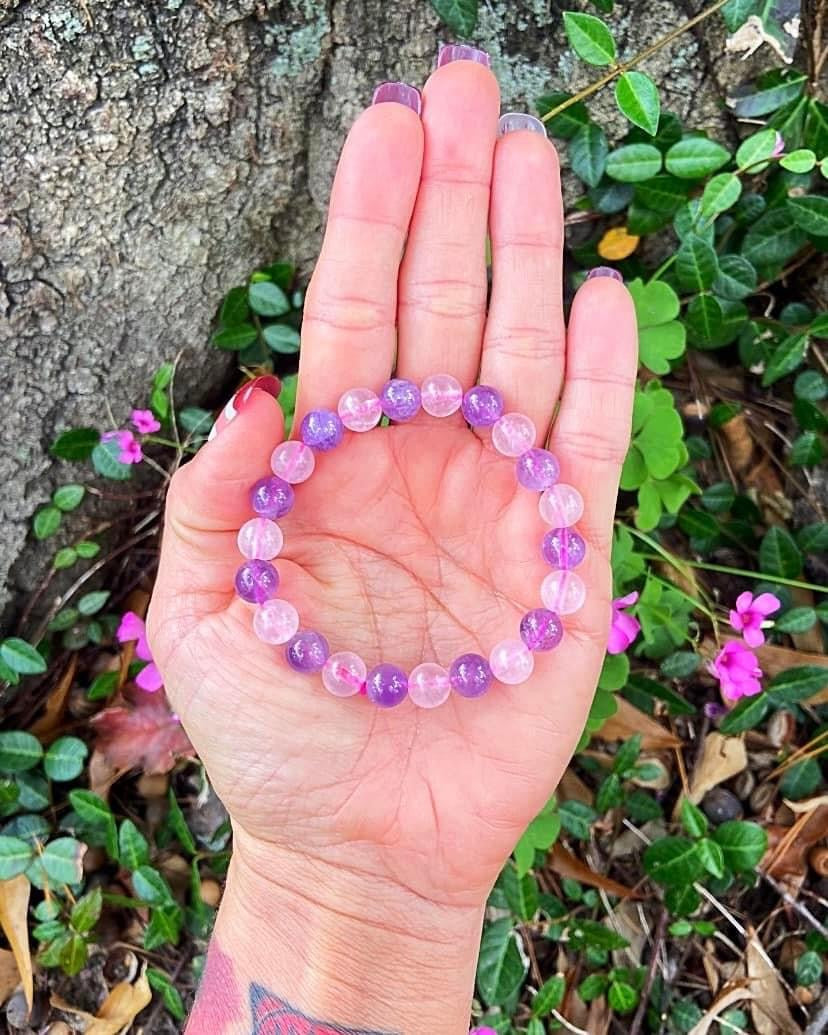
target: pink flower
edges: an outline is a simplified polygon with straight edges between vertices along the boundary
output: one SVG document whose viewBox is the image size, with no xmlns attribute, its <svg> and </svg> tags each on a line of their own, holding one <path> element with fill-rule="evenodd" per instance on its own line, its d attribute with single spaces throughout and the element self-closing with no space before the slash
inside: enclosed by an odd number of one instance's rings
<svg viewBox="0 0 828 1035">
<path fill-rule="evenodd" d="M 639 595 L 636 591 L 612 601 L 612 622 L 608 640 L 607 650 L 609 654 L 617 654 L 622 653 L 630 646 L 637 636 L 640 630 L 640 623 L 632 616 L 624 612 L 624 608 L 629 607 L 636 603 Z"/>
<path fill-rule="evenodd" d="M 132 432 L 128 430 L 123 429 L 105 433 L 102 437 L 103 442 L 116 441 L 119 447 L 118 462 L 125 464 L 132 464 L 141 462 L 143 455 L 140 443 L 135 438 Z"/>
<path fill-rule="evenodd" d="M 469 1033 L 469 1035 L 498 1035 L 494 1028 L 487 1027 L 480 1027 L 472 1029 Z"/>
<path fill-rule="evenodd" d="M 124 613 L 116 633 L 117 640 L 121 643 L 136 641 L 135 656 L 141 660 L 148 662 L 138 674 L 135 680 L 136 685 L 147 692 L 154 693 L 164 684 L 159 671 L 153 661 L 152 656 L 146 636 L 145 622 L 135 612 L 129 611 Z"/>
<path fill-rule="evenodd" d="M 745 643 L 751 647 L 758 647 L 766 641 L 762 628 L 765 618 L 776 611 L 781 607 L 781 601 L 772 593 L 763 593 L 756 597 L 751 593 L 746 591 L 738 596 L 736 602 L 736 609 L 730 611 L 730 625 L 734 630 L 742 632 Z"/>
<path fill-rule="evenodd" d="M 756 657 L 741 641 L 733 640 L 727 642 L 717 656 L 709 665 L 710 672 L 720 681 L 722 695 L 729 700 L 737 700 L 746 696 L 754 696 L 762 691 L 760 680 L 763 674 Z"/>
<path fill-rule="evenodd" d="M 150 410 L 144 410 L 134 409 L 131 414 L 130 420 L 139 433 L 146 434 L 155 432 L 160 430 L 161 424 Z"/>
<path fill-rule="evenodd" d="M 773 157 L 777 157 L 783 154 L 785 150 L 785 141 L 781 133 L 777 131 L 776 134 L 774 148 L 772 154 Z"/>
</svg>

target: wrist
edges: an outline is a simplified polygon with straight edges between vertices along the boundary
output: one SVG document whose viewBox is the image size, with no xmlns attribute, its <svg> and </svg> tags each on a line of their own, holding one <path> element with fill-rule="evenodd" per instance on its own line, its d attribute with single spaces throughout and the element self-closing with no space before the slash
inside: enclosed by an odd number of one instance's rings
<svg viewBox="0 0 828 1035">
<path fill-rule="evenodd" d="M 452 906 L 432 902 L 386 878 L 257 842 L 238 830 L 225 895 L 216 925 L 217 942 L 232 961 L 245 1005 L 252 983 L 261 986 L 315 1018 L 355 1029 L 411 1035 L 466 1035 L 484 904 Z"/>
</svg>

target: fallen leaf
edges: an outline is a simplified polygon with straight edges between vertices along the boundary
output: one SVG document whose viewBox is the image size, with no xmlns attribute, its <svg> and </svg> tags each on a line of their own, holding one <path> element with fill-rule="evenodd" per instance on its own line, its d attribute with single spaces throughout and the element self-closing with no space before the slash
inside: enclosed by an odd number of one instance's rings
<svg viewBox="0 0 828 1035">
<path fill-rule="evenodd" d="M 765 827 L 768 838 L 768 848 L 759 867 L 771 876 L 776 877 L 787 875 L 804 875 L 807 871 L 807 855 L 810 848 L 828 836 L 828 805 L 818 805 L 813 811 L 799 814 L 795 823 L 790 827 L 772 824 Z"/>
<path fill-rule="evenodd" d="M 735 987 L 725 986 L 699 1021 L 690 1030 L 689 1035 L 707 1035 L 712 1025 L 723 1012 L 736 1003 L 754 997 L 754 992 L 745 985 L 741 984 Z"/>
<path fill-rule="evenodd" d="M 731 467 L 736 474 L 742 474 L 750 468 L 753 459 L 754 443 L 747 418 L 744 412 L 739 412 L 731 419 L 727 421 L 718 429 L 723 441 L 724 450 Z"/>
<path fill-rule="evenodd" d="M 597 248 L 598 253 L 602 258 L 613 261 L 620 261 L 630 256 L 637 248 L 640 240 L 639 236 L 631 234 L 625 226 L 611 228 L 606 231 L 599 242 Z"/>
<path fill-rule="evenodd" d="M 747 972 L 753 997 L 751 1001 L 751 1012 L 754 1028 L 757 1035 L 801 1035 L 801 1030 L 794 1020 L 788 1007 L 787 998 L 775 969 L 769 965 L 755 934 L 748 941 L 746 951 Z"/>
<path fill-rule="evenodd" d="M 96 747 L 89 758 L 88 771 L 90 790 L 107 802 L 109 793 L 113 784 L 127 770 L 118 768 L 110 764 L 104 754 Z"/>
<path fill-rule="evenodd" d="M 594 803 L 594 795 L 588 785 L 569 767 L 563 775 L 556 791 L 557 797 L 562 801 L 577 801 L 590 806 Z"/>
<path fill-rule="evenodd" d="M 51 1005 L 84 1020 L 87 1025 L 84 1030 L 85 1035 L 117 1035 L 129 1027 L 137 1016 L 151 1001 L 152 995 L 144 970 L 134 984 L 124 981 L 115 986 L 94 1016 L 87 1012 L 73 1006 L 56 994 L 51 997 Z"/>
<path fill-rule="evenodd" d="M 552 848 L 549 864 L 552 870 L 562 877 L 574 879 L 590 886 L 599 888 L 610 894 L 621 898 L 640 897 L 633 889 L 595 872 L 574 856 L 560 843 L 556 843 Z"/>
<path fill-rule="evenodd" d="M 77 664 L 77 655 L 72 653 L 68 664 L 56 686 L 49 694 L 47 698 L 44 714 L 29 728 L 29 732 L 43 741 L 49 742 L 62 721 L 67 701 L 73 682 Z"/>
<path fill-rule="evenodd" d="M 635 734 L 641 734 L 641 745 L 644 750 L 682 747 L 682 741 L 645 713 L 636 708 L 620 695 L 615 695 L 618 708 L 615 714 L 606 720 L 596 735 L 599 739 L 606 741 L 627 740 Z"/>
<path fill-rule="evenodd" d="M 792 801 L 787 799 L 783 799 L 785 805 L 795 813 L 811 812 L 821 806 L 828 806 L 828 794 L 823 794 L 812 798 L 796 801 Z"/>
<path fill-rule="evenodd" d="M 31 1012 L 33 1001 L 33 979 L 32 964 L 28 937 L 27 916 L 31 885 L 27 878 L 22 874 L 12 879 L 0 882 L 0 924 L 8 942 L 17 965 L 27 1004 Z"/>
<path fill-rule="evenodd" d="M 826 654 L 799 650 L 765 643 L 756 651 L 763 672 L 768 679 L 790 668 L 798 666 L 819 666 L 828 668 L 828 658 Z M 813 705 L 828 703 L 828 687 L 809 698 L 808 703 Z"/>
<path fill-rule="evenodd" d="M 162 691 L 151 694 L 138 690 L 133 699 L 125 699 L 123 704 L 105 709 L 91 720 L 98 737 L 97 746 L 109 764 L 119 769 L 139 768 L 148 773 L 162 773 L 170 771 L 178 758 L 192 756 L 194 750 L 177 717 L 171 713 Z"/>
<path fill-rule="evenodd" d="M 20 975 L 14 953 L 8 950 L 0 949 L 0 1004 L 4 1004 L 20 982 Z"/>
<path fill-rule="evenodd" d="M 692 804 L 698 804 L 707 792 L 712 788 L 743 771 L 747 766 L 747 756 L 744 741 L 737 737 L 727 737 L 715 731 L 708 734 L 703 745 L 702 756 L 692 775 L 688 795 Z"/>
</svg>

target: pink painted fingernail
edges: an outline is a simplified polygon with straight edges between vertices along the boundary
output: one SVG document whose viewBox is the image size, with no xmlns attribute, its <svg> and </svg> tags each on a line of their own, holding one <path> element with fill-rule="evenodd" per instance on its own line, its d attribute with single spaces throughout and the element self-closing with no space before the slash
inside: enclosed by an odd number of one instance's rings
<svg viewBox="0 0 828 1035">
<path fill-rule="evenodd" d="M 498 127 L 498 136 L 502 137 L 510 133 L 520 131 L 527 131 L 536 133 L 546 137 L 546 129 L 541 120 L 529 114 L 517 112 L 509 112 L 500 116 Z"/>
<path fill-rule="evenodd" d="M 617 270 L 613 268 L 605 266 L 600 266 L 592 269 L 587 275 L 587 280 L 604 277 L 616 280 L 623 283 L 623 275 Z"/>
<path fill-rule="evenodd" d="M 274 375 L 264 375 L 253 379 L 239 389 L 224 407 L 215 422 L 207 440 L 213 440 L 246 406 L 255 393 L 261 392 L 277 399 L 281 390 L 281 381 Z"/>
<path fill-rule="evenodd" d="M 415 87 L 402 82 L 384 82 L 377 86 L 373 94 L 372 105 L 389 102 L 398 103 L 410 108 L 417 114 L 421 114 L 422 100 L 420 91 Z"/>
<path fill-rule="evenodd" d="M 437 67 L 441 67 L 447 64 L 457 61 L 469 61 L 481 64 L 488 68 L 492 67 L 488 52 L 463 44 L 442 44 L 439 49 Z"/>
</svg>

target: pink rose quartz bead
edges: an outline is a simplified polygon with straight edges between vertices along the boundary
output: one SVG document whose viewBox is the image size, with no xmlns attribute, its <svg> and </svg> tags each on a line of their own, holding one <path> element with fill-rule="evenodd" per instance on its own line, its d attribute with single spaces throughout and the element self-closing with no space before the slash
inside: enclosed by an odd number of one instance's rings
<svg viewBox="0 0 828 1035">
<path fill-rule="evenodd" d="M 315 465 L 315 457 L 312 449 L 298 440 L 292 440 L 281 443 L 273 452 L 271 459 L 271 468 L 274 474 L 291 484 L 295 484 L 303 482 L 309 478 L 313 472 Z"/>
<path fill-rule="evenodd" d="M 322 682 L 326 689 L 336 697 L 348 697 L 358 694 L 364 687 L 367 674 L 367 668 L 363 660 L 355 653 L 348 651 L 342 651 L 329 656 L 322 669 Z"/>
<path fill-rule="evenodd" d="M 376 427 L 382 416 L 382 408 L 380 399 L 376 393 L 366 388 L 353 388 L 346 391 L 340 398 L 337 410 L 339 416 L 346 428 L 355 432 L 366 432 Z"/>
<path fill-rule="evenodd" d="M 490 654 L 489 663 L 494 677 L 499 681 L 506 684 L 515 685 L 525 682 L 532 674 L 534 666 L 534 659 L 532 653 L 520 639 L 506 639 L 495 645 Z"/>
<path fill-rule="evenodd" d="M 504 456 L 515 458 L 520 456 L 533 447 L 536 435 L 536 428 L 532 420 L 526 415 L 519 413 L 507 413 L 496 422 L 492 429 L 492 443 L 497 451 Z"/>
<path fill-rule="evenodd" d="M 421 389 L 422 408 L 429 414 L 436 417 L 446 417 L 458 411 L 462 403 L 463 391 L 461 384 L 456 378 L 448 374 L 436 374 L 428 377 L 422 382 Z"/>
<path fill-rule="evenodd" d="M 444 703 L 450 695 L 451 689 L 448 670 L 435 663 L 427 662 L 419 665 L 413 669 L 409 676 L 408 695 L 415 705 L 424 708 L 434 708 Z"/>
<path fill-rule="evenodd" d="M 272 599 L 258 607 L 254 614 L 253 621 L 254 634 L 262 641 L 269 644 L 285 644 L 297 633 L 299 626 L 299 616 L 294 606 L 284 599 Z"/>
<path fill-rule="evenodd" d="M 266 518 L 258 517 L 247 521 L 240 529 L 237 538 L 238 547 L 243 556 L 249 559 L 271 560 L 279 554 L 282 548 L 284 540 L 283 534 L 279 526 L 274 522 Z"/>
<path fill-rule="evenodd" d="M 556 528 L 565 528 L 570 527 L 579 521 L 584 511 L 584 503 L 581 494 L 573 487 L 564 483 L 558 483 L 542 493 L 539 500 L 539 509 L 542 519 L 549 524 Z"/>
<path fill-rule="evenodd" d="M 575 613 L 583 606 L 586 598 L 586 587 L 580 576 L 571 570 L 559 569 L 552 572 L 545 577 L 541 586 L 541 598 L 545 607 L 559 615 L 567 615 Z"/>
</svg>

